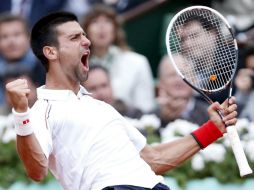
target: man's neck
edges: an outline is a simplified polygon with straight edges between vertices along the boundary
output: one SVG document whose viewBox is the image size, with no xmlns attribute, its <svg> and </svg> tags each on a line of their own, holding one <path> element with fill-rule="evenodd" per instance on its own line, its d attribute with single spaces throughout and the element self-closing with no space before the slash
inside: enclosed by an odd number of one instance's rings
<svg viewBox="0 0 254 190">
<path fill-rule="evenodd" d="M 80 83 L 76 82 L 72 82 L 63 77 L 59 76 L 59 74 L 54 74 L 54 75 L 48 71 L 48 74 L 47 72 L 46 77 L 45 88 L 49 89 L 62 90 L 70 90 L 74 92 L 76 95 L 79 92 L 80 88 Z"/>
</svg>

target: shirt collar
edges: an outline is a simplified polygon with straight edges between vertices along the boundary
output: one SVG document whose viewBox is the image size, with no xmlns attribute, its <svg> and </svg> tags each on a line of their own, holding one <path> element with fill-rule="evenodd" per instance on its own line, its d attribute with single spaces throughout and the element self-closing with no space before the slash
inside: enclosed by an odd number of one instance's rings
<svg viewBox="0 0 254 190">
<path fill-rule="evenodd" d="M 69 99 L 74 97 L 75 98 L 80 98 L 85 95 L 89 95 L 92 93 L 90 93 L 82 86 L 80 86 L 80 89 L 76 96 L 76 94 L 73 91 L 65 89 L 63 90 L 49 89 L 45 89 L 45 85 L 41 86 L 42 87 L 37 88 L 37 98 L 40 99 L 53 100 L 57 100 L 61 101 Z"/>
</svg>

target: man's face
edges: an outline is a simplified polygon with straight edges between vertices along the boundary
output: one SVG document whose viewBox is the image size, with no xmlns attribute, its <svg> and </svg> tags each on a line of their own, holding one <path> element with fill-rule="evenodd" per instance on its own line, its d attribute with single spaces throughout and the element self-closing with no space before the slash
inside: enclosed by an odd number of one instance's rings
<svg viewBox="0 0 254 190">
<path fill-rule="evenodd" d="M 91 71 L 90 70 L 88 79 L 84 84 L 88 91 L 92 93 L 92 96 L 96 99 L 98 99 L 110 104 L 114 103 L 113 102 L 113 93 L 109 77 L 105 71 L 101 69 L 95 69 Z"/>
<path fill-rule="evenodd" d="M 71 21 L 60 25 L 56 27 L 57 35 L 58 33 L 58 45 L 57 49 L 58 53 L 58 61 L 60 62 L 62 71 L 67 78 L 72 81 L 77 82 L 82 82 L 86 80 L 88 76 L 88 72 L 89 68 L 88 59 L 90 52 L 89 47 L 91 42 L 87 39 L 83 30 L 78 23 L 79 22 Z"/>
<path fill-rule="evenodd" d="M 3 57 L 9 61 L 13 61 L 21 59 L 27 52 L 29 48 L 29 38 L 27 32 L 23 23 L 19 21 L 12 21 L 10 22 L 5 22 L 1 24 L 0 25 L 0 53 Z"/>
<path fill-rule="evenodd" d="M 103 48 L 108 47 L 113 43 L 115 36 L 115 28 L 113 23 L 112 20 L 107 17 L 103 15 L 101 15 L 96 18 L 94 18 L 87 28 L 87 32 L 89 37 L 92 42 L 92 44 L 94 47 Z"/>
<path fill-rule="evenodd" d="M 254 71 L 254 55 L 251 55 L 246 58 L 246 63 L 245 63 L 247 68 L 248 68 Z"/>
<path fill-rule="evenodd" d="M 174 68 L 172 64 L 169 62 L 169 58 L 165 58 L 161 64 L 161 71 L 162 69 L 160 76 L 160 84 L 163 89 L 166 90 L 167 93 L 174 98 L 187 98 L 191 97 L 193 92 L 191 88 L 187 85 L 177 73 Z M 181 66 L 181 62 L 185 61 L 181 58 L 176 56 L 175 61 L 177 61 L 179 66 L 180 64 Z"/>
<path fill-rule="evenodd" d="M 188 57 L 194 59 L 205 59 L 207 58 L 203 56 L 211 55 L 215 49 L 216 43 L 216 37 L 214 32 L 209 32 L 204 29 L 198 21 L 190 21 L 190 22 L 186 24 L 179 30 L 179 34 L 181 37 L 181 46 L 183 54 L 184 54 Z"/>
</svg>

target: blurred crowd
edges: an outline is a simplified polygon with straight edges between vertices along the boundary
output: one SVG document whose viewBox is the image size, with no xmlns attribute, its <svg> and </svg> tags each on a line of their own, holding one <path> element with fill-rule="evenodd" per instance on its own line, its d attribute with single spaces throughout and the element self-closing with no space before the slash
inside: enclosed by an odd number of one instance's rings
<svg viewBox="0 0 254 190">
<path fill-rule="evenodd" d="M 132 118 L 139 118 L 145 114 L 156 114 L 161 121 L 161 127 L 165 127 L 169 123 L 180 118 L 200 125 L 208 119 L 207 110 L 208 104 L 203 100 L 187 85 L 182 80 L 175 71 L 167 55 L 161 55 L 161 59 L 159 63 L 151 63 L 146 56 L 136 52 L 128 45 L 125 32 L 122 25 L 119 21 L 118 15 L 148 1 L 120 0 L 18 0 L 1 0 L 0 11 L 0 115 L 7 115 L 11 113 L 11 107 L 5 95 L 5 83 L 18 77 L 22 77 L 28 79 L 32 92 L 29 97 L 31 107 L 36 99 L 36 88 L 44 84 L 45 80 L 45 71 L 33 54 L 30 48 L 29 35 L 30 30 L 34 23 L 42 16 L 49 12 L 61 10 L 74 12 L 80 18 L 80 23 L 91 41 L 90 70 L 88 80 L 83 84 L 93 97 L 110 104 L 124 116 Z M 225 15 L 232 25 L 235 32 L 239 46 L 239 55 L 238 66 L 234 83 L 234 95 L 237 97 L 239 113 L 239 117 L 247 118 L 251 121 L 254 121 L 254 26 L 254 1 L 237 0 L 233 1 L 225 0 L 209 1 L 211 7 L 215 8 Z M 152 76 L 151 64 L 159 65 L 157 71 L 157 77 Z M 221 102 L 227 96 L 221 96 Z M 181 62 L 181 57 L 178 58 Z"/>
</svg>

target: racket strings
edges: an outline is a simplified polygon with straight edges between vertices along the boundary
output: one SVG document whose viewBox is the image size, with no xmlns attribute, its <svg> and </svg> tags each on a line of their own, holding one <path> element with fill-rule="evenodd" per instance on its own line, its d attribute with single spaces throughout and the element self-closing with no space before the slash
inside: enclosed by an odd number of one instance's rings
<svg viewBox="0 0 254 190">
<path fill-rule="evenodd" d="M 169 38 L 170 50 L 175 54 L 180 55 L 186 58 L 184 65 L 190 65 L 187 67 L 180 67 L 176 61 L 175 63 L 186 79 L 195 86 L 201 89 L 210 91 L 221 88 L 228 84 L 232 78 L 236 66 L 235 62 L 237 57 L 236 53 L 234 40 L 231 33 L 226 25 L 218 16 L 207 10 L 194 9 L 183 13 L 178 17 L 173 26 Z M 189 18 L 193 18 L 194 17 L 202 17 L 206 19 L 201 24 L 204 29 L 202 30 L 195 29 L 195 25 L 191 25 L 192 29 L 198 31 L 196 34 L 188 33 L 184 37 L 180 35 L 183 31 L 183 26 L 187 24 Z M 187 48 L 182 45 L 187 40 L 189 44 Z M 196 35 L 201 35 L 205 36 L 205 39 L 200 38 Z M 214 29 L 208 30 L 211 25 Z M 202 53 L 202 57 L 198 55 Z M 215 36 L 214 31 L 217 31 Z M 194 21 L 193 19 L 190 23 Z"/>
</svg>

